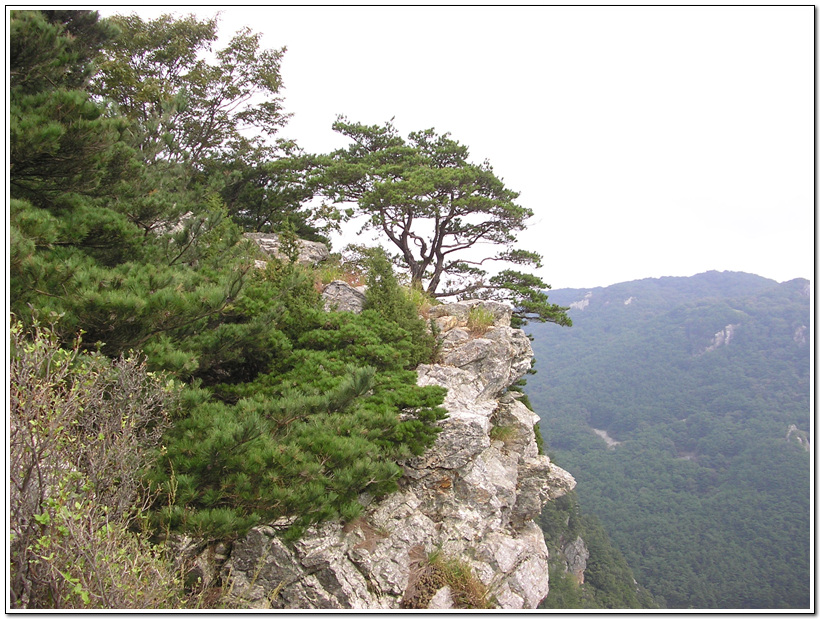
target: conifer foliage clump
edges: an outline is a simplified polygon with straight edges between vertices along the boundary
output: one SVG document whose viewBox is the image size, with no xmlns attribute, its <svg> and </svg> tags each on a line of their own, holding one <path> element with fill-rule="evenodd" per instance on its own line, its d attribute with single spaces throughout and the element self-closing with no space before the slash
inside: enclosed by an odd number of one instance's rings
<svg viewBox="0 0 820 619">
<path fill-rule="evenodd" d="M 272 344 L 264 363 L 255 363 L 258 372 L 252 380 L 187 388 L 184 415 L 169 433 L 163 456 L 165 465 L 154 472 L 153 483 L 165 500 L 157 515 L 161 524 L 205 536 L 230 537 L 258 523 L 284 519 L 290 537 L 297 537 L 305 526 L 330 519 L 354 520 L 362 511 L 361 495 L 382 496 L 397 489 L 397 481 L 402 473 L 398 461 L 421 453 L 434 442 L 438 429 L 434 423 L 444 417 L 442 388 L 416 386 L 415 365 L 428 349 L 428 343 L 411 337 L 425 327 L 421 319 L 387 317 L 372 309 L 359 314 L 324 312 L 308 273 L 293 263 L 277 263 L 254 275 L 239 306 L 244 325 L 267 324 L 266 340 Z M 392 294 L 402 295 L 397 283 Z"/>
</svg>

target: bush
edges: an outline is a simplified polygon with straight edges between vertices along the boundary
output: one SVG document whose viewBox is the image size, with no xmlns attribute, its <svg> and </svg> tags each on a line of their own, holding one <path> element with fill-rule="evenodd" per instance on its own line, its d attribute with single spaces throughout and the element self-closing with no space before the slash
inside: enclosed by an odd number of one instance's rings
<svg viewBox="0 0 820 619">
<path fill-rule="evenodd" d="M 446 414 L 440 406 L 446 392 L 436 386 L 418 387 L 414 367 L 429 356 L 431 337 L 415 311 L 402 295 L 388 263 L 370 276 L 371 307 L 360 314 L 322 311 L 307 272 L 297 265 L 271 262 L 266 271 L 255 274 L 231 310 L 235 326 L 266 326 L 257 338 L 260 342 L 277 342 L 252 368 L 247 364 L 240 380 L 184 390 L 185 412 L 166 436 L 164 465 L 152 472 L 151 479 L 161 498 L 157 524 L 216 539 L 239 535 L 258 522 L 288 518 L 293 524 L 287 536 L 294 539 L 305 526 L 330 519 L 352 520 L 360 514 L 359 496 L 364 492 L 377 497 L 396 490 L 402 471 L 397 461 L 421 453 L 433 443 L 439 430 L 435 423 Z"/>
<path fill-rule="evenodd" d="M 426 324 L 419 316 L 419 309 L 412 297 L 408 295 L 400 285 L 393 271 L 391 263 L 383 251 L 374 250 L 370 257 L 365 306 L 365 310 L 374 311 L 383 318 L 407 332 L 414 351 L 408 362 L 408 367 L 414 367 L 421 363 L 432 363 L 436 348 L 435 336 L 428 332 Z"/>
<path fill-rule="evenodd" d="M 329 258 L 320 264 L 318 266 L 315 273 L 317 289 L 322 289 L 332 281 L 341 280 L 354 287 L 360 286 L 365 284 L 365 273 L 359 265 L 347 261 L 339 254 L 331 254 Z"/>
<path fill-rule="evenodd" d="M 59 348 L 54 327 L 35 326 L 28 336 L 20 324 L 12 319 L 11 330 L 9 457 L 11 604 L 13 608 L 131 608 L 164 607 L 175 603 L 176 587 L 171 568 L 158 551 L 127 527 L 139 523 L 138 515 L 149 501 L 141 481 L 142 472 L 152 464 L 147 454 L 157 444 L 167 425 L 166 407 L 173 405 L 174 389 L 149 372 L 137 357 L 125 357 L 113 362 L 98 354 L 80 354 L 80 337 L 69 350 Z"/>
<path fill-rule="evenodd" d="M 405 287 L 403 291 L 408 300 L 415 306 L 418 315 L 425 319 L 429 319 L 429 310 L 435 305 L 440 304 L 440 302 L 420 288 L 416 287 Z"/>
<path fill-rule="evenodd" d="M 467 327 L 475 337 L 485 334 L 494 323 L 495 319 L 494 314 L 489 310 L 481 306 L 475 306 L 470 309 L 467 322 Z"/>
<path fill-rule="evenodd" d="M 506 444 L 514 440 L 518 435 L 518 431 L 514 426 L 506 425 L 496 425 L 491 428 L 489 435 L 492 440 L 496 440 L 504 442 Z"/>
</svg>

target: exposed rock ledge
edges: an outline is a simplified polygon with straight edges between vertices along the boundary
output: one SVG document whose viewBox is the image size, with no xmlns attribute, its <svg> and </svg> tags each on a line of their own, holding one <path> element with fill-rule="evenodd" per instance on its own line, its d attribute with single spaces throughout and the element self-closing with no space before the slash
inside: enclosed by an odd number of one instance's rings
<svg viewBox="0 0 820 619">
<path fill-rule="evenodd" d="M 441 422 L 442 431 L 430 452 L 405 463 L 401 489 L 383 500 L 370 502 L 363 517 L 351 524 L 327 523 L 311 529 L 291 547 L 279 540 L 274 526 L 257 526 L 235 544 L 221 571 L 237 606 L 250 608 L 377 609 L 399 608 L 425 557 L 436 550 L 471 565 L 474 575 L 484 583 L 500 609 L 534 608 L 548 594 L 548 553 L 540 527 L 533 522 L 544 503 L 574 488 L 575 479 L 537 452 L 533 427 L 538 418 L 505 389 L 525 373 L 534 354 L 524 332 L 509 327 L 510 308 L 487 303 L 496 314 L 496 325 L 481 337 L 472 337 L 466 327 L 467 303 L 436 307 L 436 320 L 445 327 L 441 364 L 418 367 L 420 385 L 437 384 L 449 388 L 445 404 L 450 416 Z M 453 604 L 447 586 L 440 587 L 432 596 L 428 608 L 447 608 Z"/>
<path fill-rule="evenodd" d="M 314 265 L 327 259 L 329 255 L 328 247 L 323 243 L 301 239 L 297 239 L 298 256 L 296 260 L 297 264 Z M 257 244 L 264 254 L 277 258 L 282 259 L 286 258 L 281 250 L 281 243 L 278 235 L 274 233 L 245 233 L 243 237 L 253 240 Z M 257 266 L 264 267 L 266 261 L 257 261 Z"/>
</svg>

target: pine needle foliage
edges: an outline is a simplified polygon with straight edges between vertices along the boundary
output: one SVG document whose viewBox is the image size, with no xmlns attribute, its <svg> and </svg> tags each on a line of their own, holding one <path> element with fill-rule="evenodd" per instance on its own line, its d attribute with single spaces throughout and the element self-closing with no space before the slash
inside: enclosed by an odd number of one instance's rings
<svg viewBox="0 0 820 619">
<path fill-rule="evenodd" d="M 436 440 L 436 422 L 444 417 L 442 388 L 416 386 L 416 373 L 410 369 L 421 353 L 410 332 L 375 310 L 367 310 L 361 314 L 324 312 L 315 296 L 309 271 L 291 262 L 275 264 L 254 277 L 234 309 L 237 325 L 267 325 L 266 341 L 279 343 L 252 379 L 216 384 L 182 398 L 189 412 L 168 433 L 164 451 L 165 466 L 156 470 L 151 482 L 164 497 L 156 523 L 213 538 L 237 535 L 256 523 L 284 518 L 290 523 L 288 537 L 297 537 L 306 526 L 329 519 L 353 519 L 361 513 L 360 495 L 382 496 L 397 489 L 401 459 L 421 453 Z"/>
</svg>

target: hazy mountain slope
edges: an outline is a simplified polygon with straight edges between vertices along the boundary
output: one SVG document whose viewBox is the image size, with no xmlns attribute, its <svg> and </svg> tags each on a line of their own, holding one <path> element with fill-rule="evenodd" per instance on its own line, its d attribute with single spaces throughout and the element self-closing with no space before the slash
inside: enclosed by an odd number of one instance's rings
<svg viewBox="0 0 820 619">
<path fill-rule="evenodd" d="M 650 279 L 587 290 L 554 290 L 549 300 L 572 308 L 573 327 L 565 330 L 552 325 L 531 325 L 538 373 L 528 379 L 527 392 L 542 421 L 543 438 L 578 481 L 577 492 L 583 509 L 598 515 L 642 584 L 672 607 L 721 608 L 806 607 L 809 591 L 809 455 L 802 441 L 809 433 L 809 304 L 807 280 L 779 283 L 749 274 L 708 272 L 694 277 Z"/>
</svg>

